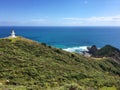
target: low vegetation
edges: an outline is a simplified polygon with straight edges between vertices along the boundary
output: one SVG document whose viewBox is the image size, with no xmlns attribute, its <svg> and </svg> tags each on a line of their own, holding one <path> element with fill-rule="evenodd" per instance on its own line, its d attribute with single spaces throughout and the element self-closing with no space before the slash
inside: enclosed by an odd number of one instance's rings
<svg viewBox="0 0 120 90">
<path fill-rule="evenodd" d="M 64 51 L 60 49 L 54 48 L 43 43 L 40 44 L 40 43 L 20 37 L 15 38 L 1 39 L 0 40 L 0 90 L 120 90 L 120 65 L 117 63 L 111 58 L 102 58 L 101 60 L 93 59 L 89 57 L 85 57 L 81 55 L 75 53 L 71 53 Z"/>
</svg>

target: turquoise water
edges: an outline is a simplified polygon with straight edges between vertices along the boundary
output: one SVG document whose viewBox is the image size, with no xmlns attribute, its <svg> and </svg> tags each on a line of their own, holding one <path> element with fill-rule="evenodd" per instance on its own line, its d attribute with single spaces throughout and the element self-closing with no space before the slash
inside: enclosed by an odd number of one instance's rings
<svg viewBox="0 0 120 90">
<path fill-rule="evenodd" d="M 0 38 L 2 38 L 10 35 L 11 30 L 14 29 L 16 33 L 16 35 L 25 37 L 30 39 L 35 40 L 39 42 L 43 42 L 58 48 L 61 48 L 70 51 L 75 50 L 77 51 L 86 49 L 87 46 L 95 45 L 99 47 L 99 48 L 105 46 L 103 45 L 109 44 L 114 46 L 118 48 L 120 48 L 120 27 L 0 27 Z"/>
</svg>

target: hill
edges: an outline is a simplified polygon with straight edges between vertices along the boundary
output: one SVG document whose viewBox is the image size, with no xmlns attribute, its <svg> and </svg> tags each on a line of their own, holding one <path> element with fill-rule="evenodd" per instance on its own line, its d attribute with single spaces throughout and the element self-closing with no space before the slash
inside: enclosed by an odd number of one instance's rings
<svg viewBox="0 0 120 90">
<path fill-rule="evenodd" d="M 94 54 L 93 55 L 93 56 L 98 57 L 109 57 L 113 59 L 113 60 L 119 64 L 120 64 L 120 50 L 110 45 L 107 45 L 102 48 L 98 50 L 96 50 Z"/>
<path fill-rule="evenodd" d="M 100 59 L 89 57 L 85 57 L 81 55 L 75 53 L 71 53 L 49 46 L 44 43 L 39 43 L 22 37 L 18 37 L 16 38 L 8 38 L 0 39 L 0 89 L 5 90 L 9 89 L 12 90 L 106 90 L 104 89 L 113 90 L 120 90 L 120 65 L 117 63 L 111 58 L 100 58 Z"/>
</svg>

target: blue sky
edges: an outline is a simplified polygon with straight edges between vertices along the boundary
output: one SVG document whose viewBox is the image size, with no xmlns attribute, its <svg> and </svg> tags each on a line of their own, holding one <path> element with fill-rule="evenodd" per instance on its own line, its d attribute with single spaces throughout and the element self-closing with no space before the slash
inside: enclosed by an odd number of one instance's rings
<svg viewBox="0 0 120 90">
<path fill-rule="evenodd" d="M 120 26 L 120 0 L 0 0 L 0 26 Z"/>
</svg>

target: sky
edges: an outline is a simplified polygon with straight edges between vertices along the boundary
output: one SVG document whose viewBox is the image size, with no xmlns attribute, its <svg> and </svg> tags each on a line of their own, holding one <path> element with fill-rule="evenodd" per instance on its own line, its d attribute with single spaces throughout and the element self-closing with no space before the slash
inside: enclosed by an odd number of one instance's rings
<svg viewBox="0 0 120 90">
<path fill-rule="evenodd" d="M 0 0 L 0 26 L 120 26 L 120 0 Z"/>
</svg>

